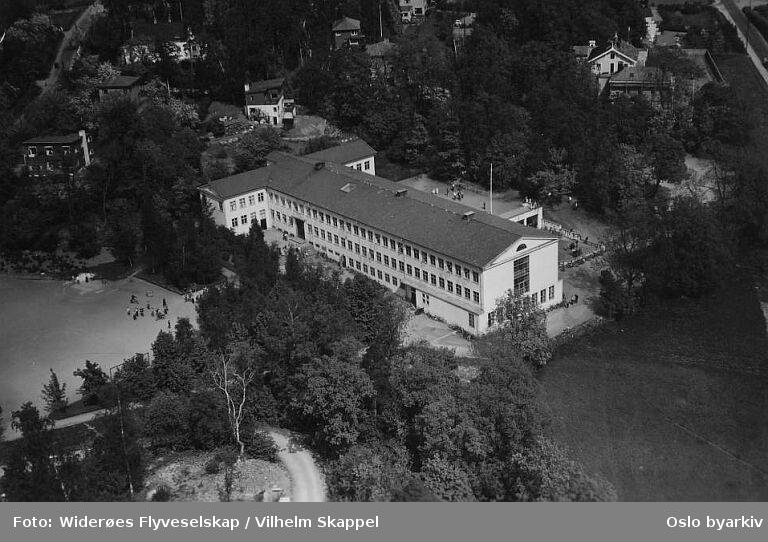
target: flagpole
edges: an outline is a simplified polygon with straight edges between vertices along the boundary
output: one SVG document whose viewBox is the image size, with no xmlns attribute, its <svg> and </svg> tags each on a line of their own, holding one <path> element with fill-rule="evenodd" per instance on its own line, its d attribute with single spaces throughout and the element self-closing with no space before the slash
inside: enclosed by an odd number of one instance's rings
<svg viewBox="0 0 768 542">
<path fill-rule="evenodd" d="M 493 165 L 491 162 L 490 171 L 490 204 L 489 206 L 490 210 L 490 214 L 493 214 Z"/>
</svg>

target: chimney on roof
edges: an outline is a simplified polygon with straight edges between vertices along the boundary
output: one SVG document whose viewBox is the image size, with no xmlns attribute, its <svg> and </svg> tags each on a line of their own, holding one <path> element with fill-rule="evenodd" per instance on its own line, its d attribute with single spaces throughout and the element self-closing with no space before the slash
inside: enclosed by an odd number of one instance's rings
<svg viewBox="0 0 768 542">
<path fill-rule="evenodd" d="M 314 165 L 314 170 L 318 171 L 323 169 L 325 166 L 325 162 L 316 162 Z"/>
<path fill-rule="evenodd" d="M 596 40 L 589 40 L 588 44 L 589 46 L 590 47 L 595 48 L 596 46 Z"/>
<path fill-rule="evenodd" d="M 473 211 L 468 211 L 464 213 L 463 212 L 462 219 L 468 221 L 474 216 L 475 212 Z"/>
<path fill-rule="evenodd" d="M 395 192 L 395 197 L 401 197 L 403 196 L 407 193 L 407 189 L 400 188 L 402 189 L 397 189 Z"/>
</svg>

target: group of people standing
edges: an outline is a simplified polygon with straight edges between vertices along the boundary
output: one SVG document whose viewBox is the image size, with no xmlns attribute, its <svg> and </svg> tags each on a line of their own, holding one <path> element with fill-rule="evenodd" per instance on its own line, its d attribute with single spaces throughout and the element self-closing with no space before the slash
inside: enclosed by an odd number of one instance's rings
<svg viewBox="0 0 768 542">
<path fill-rule="evenodd" d="M 141 317 L 148 315 L 158 320 L 161 320 L 167 317 L 169 311 L 167 302 L 165 298 L 162 298 L 162 307 L 153 307 L 150 302 L 146 302 L 146 308 L 140 304 L 136 294 L 131 294 L 130 301 L 130 305 L 126 308 L 126 312 L 129 317 L 132 317 L 134 321 Z M 168 325 L 169 329 L 171 328 L 171 324 L 169 320 Z M 150 297 L 148 293 L 146 297 Z"/>
</svg>

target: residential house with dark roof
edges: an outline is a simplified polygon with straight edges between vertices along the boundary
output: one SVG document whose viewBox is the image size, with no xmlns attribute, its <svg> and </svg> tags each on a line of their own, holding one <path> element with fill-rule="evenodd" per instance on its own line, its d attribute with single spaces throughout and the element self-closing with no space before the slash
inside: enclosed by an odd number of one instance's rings
<svg viewBox="0 0 768 542">
<path fill-rule="evenodd" d="M 425 17 L 430 5 L 430 0 L 399 0 L 399 7 L 401 22 L 408 23 L 421 22 Z"/>
<path fill-rule="evenodd" d="M 647 50 L 638 49 L 629 43 L 614 39 L 608 46 L 601 48 L 596 48 L 591 52 L 587 61 L 596 77 L 598 78 L 599 91 L 602 92 L 609 78 L 615 73 L 619 72 L 625 67 L 644 66 L 648 54 Z"/>
<path fill-rule="evenodd" d="M 293 98 L 287 86 L 285 78 L 274 78 L 245 84 L 245 113 L 249 119 L 276 126 L 292 127 L 295 117 L 295 107 Z"/>
<path fill-rule="evenodd" d="M 162 46 L 166 47 L 172 58 L 178 62 L 202 57 L 202 50 L 200 42 L 195 38 L 190 29 L 186 27 L 180 22 L 148 22 L 139 19 L 135 19 L 129 22 L 129 29 L 130 35 L 128 40 L 121 48 L 121 58 L 124 64 L 130 64 L 138 62 L 151 63 L 158 62 L 161 57 L 157 47 Z"/>
<path fill-rule="evenodd" d="M 110 96 L 121 96 L 128 97 L 135 100 L 139 100 L 139 93 L 142 85 L 141 78 L 137 76 L 120 75 L 97 85 L 100 101 Z"/>
<path fill-rule="evenodd" d="M 670 88 L 672 84 L 670 77 L 665 75 L 659 68 L 648 66 L 629 66 L 624 68 L 619 72 L 610 77 L 607 84 L 606 90 L 612 100 L 623 94 L 634 96 L 642 95 L 652 104 L 659 103 L 662 93 Z"/>
<path fill-rule="evenodd" d="M 347 140 L 336 146 L 332 147 L 306 155 L 306 158 L 314 160 L 316 162 L 331 162 L 343 165 L 349 168 L 372 175 L 376 175 L 375 164 L 375 159 L 376 151 L 361 139 L 355 139 Z"/>
<path fill-rule="evenodd" d="M 29 175 L 36 177 L 45 177 L 65 174 L 74 174 L 91 163 L 92 153 L 90 146 L 90 138 L 84 129 L 78 132 L 64 135 L 41 136 L 26 140 L 22 144 L 24 166 Z"/>
<path fill-rule="evenodd" d="M 254 221 L 263 229 L 276 228 L 313 247 L 348 270 L 363 274 L 401 296 L 416 307 L 474 334 L 481 333 L 496 325 L 496 301 L 510 291 L 529 297 L 544 309 L 562 302 L 562 282 L 558 275 L 558 236 L 483 212 L 430 193 L 407 189 L 397 183 L 331 162 L 318 162 L 309 156 L 300 157 L 277 152 L 269 155 L 265 167 L 210 182 L 199 189 L 203 203 L 209 207 L 217 224 L 224 225 L 238 234 L 246 234 Z"/>
<path fill-rule="evenodd" d="M 391 60 L 397 48 L 396 44 L 386 38 L 376 43 L 366 45 L 365 50 L 370 60 L 371 68 L 371 73 L 373 78 L 382 77 L 388 77 L 391 73 Z"/>
<path fill-rule="evenodd" d="M 361 45 L 363 37 L 361 30 L 361 25 L 359 20 L 348 17 L 344 17 L 334 22 L 332 28 L 335 51 L 344 47 L 357 47 Z"/>
</svg>

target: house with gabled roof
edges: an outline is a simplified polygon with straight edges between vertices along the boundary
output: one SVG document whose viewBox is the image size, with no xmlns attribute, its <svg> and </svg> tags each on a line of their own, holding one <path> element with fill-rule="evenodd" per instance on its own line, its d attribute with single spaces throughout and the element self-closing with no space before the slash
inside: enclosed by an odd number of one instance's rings
<svg viewBox="0 0 768 542">
<path fill-rule="evenodd" d="M 349 168 L 372 175 L 376 175 L 375 164 L 375 155 L 378 153 L 364 141 L 358 138 L 355 138 L 344 141 L 338 145 L 306 155 L 306 157 L 314 160 L 318 162 L 331 162 L 341 164 Z"/>
<path fill-rule="evenodd" d="M 647 50 L 640 49 L 627 42 L 620 41 L 617 37 L 605 47 L 593 49 L 586 61 L 595 75 L 598 79 L 599 93 L 603 91 L 608 80 L 614 74 L 627 67 L 644 66 L 648 54 Z"/>
<path fill-rule="evenodd" d="M 275 152 L 270 154 L 264 167 L 213 181 L 199 188 L 202 202 L 211 212 L 214 221 L 238 234 L 247 234 L 254 221 L 263 229 L 275 228 L 305 243 L 351 272 L 362 274 L 405 299 L 415 307 L 457 326 L 472 334 L 482 333 L 497 324 L 497 301 L 510 291 L 530 299 L 544 309 L 557 305 L 562 299 L 562 281 L 559 277 L 557 235 L 474 209 L 431 193 L 408 189 L 395 182 L 332 162 L 319 162 L 311 157 Z"/>
<path fill-rule="evenodd" d="M 348 17 L 344 17 L 334 22 L 332 28 L 334 43 L 334 49 L 337 50 L 346 47 L 357 47 L 361 45 L 363 36 L 361 30 L 361 24 L 359 20 Z"/>
<path fill-rule="evenodd" d="M 245 98 L 245 114 L 251 120 L 275 126 L 283 126 L 287 128 L 292 128 L 295 117 L 295 110 L 294 99 L 283 77 L 253 82 L 244 84 Z"/>
</svg>

